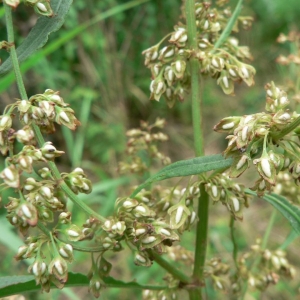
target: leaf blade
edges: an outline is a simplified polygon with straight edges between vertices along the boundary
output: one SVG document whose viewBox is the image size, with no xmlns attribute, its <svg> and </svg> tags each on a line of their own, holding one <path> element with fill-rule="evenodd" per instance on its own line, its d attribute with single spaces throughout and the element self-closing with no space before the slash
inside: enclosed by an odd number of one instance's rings
<svg viewBox="0 0 300 300">
<path fill-rule="evenodd" d="M 23 61 L 31 55 L 31 54 L 45 45 L 47 41 L 50 34 L 58 30 L 62 26 L 64 22 L 64 18 L 68 12 L 73 0 L 51 0 L 51 6 L 55 14 L 52 18 L 41 16 L 43 17 L 38 18 L 37 22 L 21 45 L 16 49 L 19 62 Z M 12 62 L 10 57 L 0 66 L 0 75 L 3 75 L 9 72 L 12 68 Z"/>
<path fill-rule="evenodd" d="M 170 178 L 176 177 L 196 175 L 213 170 L 225 168 L 231 166 L 233 160 L 230 158 L 225 159 L 221 154 L 216 155 L 205 156 L 176 162 L 164 168 L 137 187 L 134 191 L 130 196 L 131 197 L 135 196 L 144 188 L 152 183 Z"/>
<path fill-rule="evenodd" d="M 12 276 L 0 277 L 0 297 L 5 297 L 13 295 L 32 291 L 36 291 L 41 289 L 40 285 L 36 285 L 34 278 L 34 276 L 28 275 L 21 276 Z M 111 277 L 104 277 L 103 279 L 107 287 L 114 288 L 123 288 L 146 289 L 151 289 L 156 290 L 165 289 L 167 286 L 149 286 L 141 285 L 134 281 L 130 282 L 125 282 L 115 279 Z M 64 287 L 70 287 L 89 286 L 89 280 L 86 275 L 79 273 L 68 273 L 68 280 Z M 50 289 L 56 289 L 56 287 L 52 284 Z"/>
<path fill-rule="evenodd" d="M 300 209 L 296 206 L 292 205 L 285 197 L 272 193 L 271 194 L 267 194 L 262 197 L 261 198 L 265 200 L 271 204 L 273 206 L 287 219 L 294 230 L 299 236 L 300 234 Z M 252 195 L 257 196 L 257 194 L 247 188 L 246 193 Z"/>
</svg>

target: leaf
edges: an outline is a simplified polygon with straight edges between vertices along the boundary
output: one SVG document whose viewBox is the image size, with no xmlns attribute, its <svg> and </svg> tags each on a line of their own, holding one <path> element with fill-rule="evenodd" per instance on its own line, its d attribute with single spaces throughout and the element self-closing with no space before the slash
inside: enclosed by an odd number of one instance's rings
<svg viewBox="0 0 300 300">
<path fill-rule="evenodd" d="M 39 290 L 41 289 L 40 285 L 36 285 L 34 277 L 30 275 L 24 276 L 12 276 L 0 277 L 0 297 L 5 297 L 16 294 Z M 157 286 L 153 287 L 145 286 L 139 284 L 133 281 L 131 282 L 125 282 L 115 279 L 111 277 L 104 277 L 103 280 L 107 287 L 116 288 L 130 288 L 145 289 L 150 288 L 159 290 L 167 287 L 164 286 Z M 68 280 L 65 286 L 66 287 L 89 286 L 89 280 L 86 275 L 78 273 L 68 273 Z M 51 289 L 56 289 L 56 285 L 51 285 Z"/>
<path fill-rule="evenodd" d="M 42 17 L 38 18 L 37 22 L 21 45 L 17 49 L 17 54 L 19 63 L 23 61 L 28 57 L 34 52 L 45 45 L 48 39 L 48 36 L 53 32 L 57 31 L 61 27 L 64 22 L 64 19 L 71 5 L 73 0 L 51 0 L 51 6 L 54 12 L 54 17 Z M 12 69 L 12 62 L 9 57 L 0 67 L 0 75 L 4 75 Z"/>
<path fill-rule="evenodd" d="M 150 184 L 155 183 L 153 182 L 164 180 L 170 178 L 176 177 L 196 175 L 200 174 L 204 172 L 230 167 L 233 161 L 232 158 L 225 159 L 221 154 L 213 155 L 209 156 L 199 157 L 191 159 L 179 161 L 168 166 L 159 171 L 158 173 L 152 176 L 142 184 L 136 188 L 130 197 L 134 197 L 144 188 Z"/>
<path fill-rule="evenodd" d="M 284 197 L 283 196 L 272 193 L 271 194 L 267 194 L 262 197 L 265 200 L 275 207 L 289 222 L 292 227 L 297 234 L 300 235 L 300 209 L 292 204 Z M 251 190 L 247 189 L 245 193 L 257 196 L 257 194 Z"/>
<path fill-rule="evenodd" d="M 55 51 L 89 27 L 105 19 L 124 11 L 149 1 L 150 0 L 134 0 L 114 7 L 96 16 L 90 20 L 80 25 L 69 31 L 65 32 L 65 34 L 55 40 L 44 48 L 38 51 L 27 60 L 20 66 L 22 74 L 24 73 L 36 64 L 40 60 L 47 55 Z M 0 93 L 7 89 L 15 80 L 15 77 L 13 73 L 11 73 L 4 76 L 0 81 Z M 1 72 L 0 73 L 1 78 Z M 1 71 L 1 66 L 0 70 Z"/>
<path fill-rule="evenodd" d="M 222 33 L 217 41 L 214 46 L 214 49 L 218 49 L 226 40 L 229 36 L 233 28 L 240 13 L 242 6 L 242 4 L 243 0 L 239 0 L 233 13 L 230 19 Z"/>
</svg>

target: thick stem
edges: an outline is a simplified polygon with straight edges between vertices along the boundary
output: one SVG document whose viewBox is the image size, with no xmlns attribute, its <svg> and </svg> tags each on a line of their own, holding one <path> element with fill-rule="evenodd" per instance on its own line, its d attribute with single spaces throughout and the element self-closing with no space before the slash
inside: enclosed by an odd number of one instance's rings
<svg viewBox="0 0 300 300">
<path fill-rule="evenodd" d="M 194 143 L 196 156 L 203 156 L 204 154 L 203 142 L 202 121 L 201 105 L 202 87 L 201 80 L 199 72 L 199 63 L 196 57 L 193 54 L 189 61 L 191 76 L 191 88 L 192 110 L 193 127 L 194 135 Z M 195 0 L 186 0 L 185 9 L 186 13 L 187 27 L 188 41 L 189 47 L 192 52 L 198 49 L 197 40 L 197 32 L 195 16 Z"/>
<path fill-rule="evenodd" d="M 199 220 L 197 224 L 195 257 L 194 266 L 193 277 L 198 281 L 202 282 L 204 279 L 203 273 L 204 269 L 206 255 L 207 245 L 208 220 L 209 197 L 205 190 L 204 184 L 200 184 L 200 193 L 201 195 L 199 200 L 198 209 L 198 214 Z"/>
<path fill-rule="evenodd" d="M 10 48 L 10 54 L 16 79 L 17 84 L 20 95 L 23 100 L 28 100 L 28 97 L 25 88 L 21 73 L 17 55 L 14 43 L 14 37 L 12 16 L 11 7 L 4 3 L 5 13 L 7 32 L 7 38 L 9 43 L 13 45 Z M 93 210 L 84 203 L 77 198 L 77 197 L 69 188 L 64 182 L 61 186 L 64 191 L 69 197 L 70 200 L 76 204 L 83 210 L 87 213 L 97 218 L 101 221 L 104 222 L 106 219 L 102 216 L 93 211 Z M 38 126 L 34 124 L 31 124 L 33 130 L 39 146 L 41 147 L 44 145 L 45 141 Z M 48 165 L 52 172 L 55 179 L 57 180 L 61 180 L 60 173 L 56 166 L 54 162 L 48 162 Z"/>
<path fill-rule="evenodd" d="M 189 63 L 191 75 L 191 89 L 192 109 L 192 113 L 194 137 L 195 156 L 203 156 L 204 154 L 202 116 L 202 83 L 199 70 L 199 63 L 196 57 L 193 54 Z M 206 256 L 207 240 L 208 218 L 209 198 L 206 192 L 203 184 L 200 185 L 200 196 L 198 206 L 198 214 L 199 222 L 197 223 L 196 234 L 196 241 L 195 258 L 193 274 L 194 280 L 200 284 L 203 280 L 203 274 Z M 187 23 L 188 45 L 192 53 L 198 49 L 197 40 L 197 32 L 195 14 L 195 0 L 186 0 L 185 8 Z M 196 299 L 195 297 L 202 299 L 200 288 L 190 293 L 190 299 Z"/>
<path fill-rule="evenodd" d="M 191 278 L 180 271 L 173 265 L 175 264 L 171 264 L 161 257 L 161 255 L 160 255 L 155 252 L 151 250 L 148 250 L 148 253 L 154 258 L 155 262 L 170 273 L 175 278 L 179 279 L 183 284 L 187 284 L 191 282 Z"/>
</svg>

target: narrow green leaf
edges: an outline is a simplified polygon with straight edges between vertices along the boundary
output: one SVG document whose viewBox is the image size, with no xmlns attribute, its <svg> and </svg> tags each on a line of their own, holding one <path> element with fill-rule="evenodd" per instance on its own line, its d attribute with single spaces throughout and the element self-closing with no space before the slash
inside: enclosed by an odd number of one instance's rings
<svg viewBox="0 0 300 300">
<path fill-rule="evenodd" d="M 292 204 L 284 197 L 283 196 L 272 193 L 271 194 L 267 194 L 262 197 L 265 200 L 275 207 L 290 223 L 290 224 L 294 230 L 299 236 L 300 234 L 300 209 L 296 206 Z M 248 189 L 246 191 L 247 194 L 254 195 L 256 196 L 256 193 Z"/>
<path fill-rule="evenodd" d="M 26 38 L 22 43 L 17 49 L 17 54 L 19 62 L 23 61 L 30 56 L 34 52 L 40 48 L 44 46 L 48 39 L 48 36 L 53 32 L 57 31 L 61 27 L 64 22 L 64 18 L 68 12 L 73 0 L 51 0 L 51 6 L 54 12 L 54 16 L 49 18 L 43 16 L 38 19 L 35 25 L 30 32 Z M 4 75 L 12 69 L 12 63 L 9 57 L 0 67 L 0 75 Z"/>
<path fill-rule="evenodd" d="M 35 281 L 33 276 L 28 275 L 24 276 L 14 276 L 0 277 L 0 297 L 6 297 L 11 295 L 40 290 L 41 289 L 40 285 L 36 285 Z M 111 277 L 105 277 L 103 279 L 107 287 L 114 288 L 123 288 L 146 289 L 159 290 L 167 288 L 166 286 L 148 286 L 139 284 L 134 281 L 130 282 L 125 282 L 115 279 Z M 70 287 L 89 286 L 89 279 L 84 274 L 76 273 L 68 273 L 68 280 L 64 287 Z M 52 290 L 57 286 L 51 285 Z"/>
<path fill-rule="evenodd" d="M 35 53 L 24 62 L 21 66 L 21 72 L 24 73 L 32 67 L 41 59 L 47 55 L 55 51 L 89 27 L 105 19 L 124 11 L 149 1 L 150 0 L 134 0 L 114 7 L 96 16 L 90 20 L 82 24 L 67 32 L 59 38 L 48 45 L 44 48 L 40 50 Z M 0 81 L 0 93 L 6 90 L 15 80 L 14 73 L 9 73 L 3 77 Z M 1 72 L 0 75 L 1 78 Z"/>
<path fill-rule="evenodd" d="M 166 167 L 161 170 L 156 174 L 152 176 L 146 181 L 135 189 L 135 190 L 130 197 L 136 196 L 141 190 L 147 186 L 152 183 L 170 178 L 176 177 L 196 175 L 201 174 L 201 173 L 218 169 L 222 169 L 231 166 L 233 159 L 231 158 L 226 159 L 220 154 L 217 155 L 205 156 L 176 162 Z"/>
<path fill-rule="evenodd" d="M 215 44 L 214 49 L 218 49 L 226 40 L 230 34 L 233 28 L 240 13 L 242 5 L 243 0 L 239 0 L 233 13 L 230 19 L 222 33 L 219 38 Z"/>
</svg>

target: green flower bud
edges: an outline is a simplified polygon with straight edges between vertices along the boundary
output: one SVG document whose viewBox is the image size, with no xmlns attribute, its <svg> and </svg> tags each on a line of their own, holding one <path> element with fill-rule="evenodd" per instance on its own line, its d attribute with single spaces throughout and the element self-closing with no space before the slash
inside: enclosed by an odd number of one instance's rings
<svg viewBox="0 0 300 300">
<path fill-rule="evenodd" d="M 240 122 L 241 121 L 241 117 L 226 117 L 228 118 L 223 118 L 218 124 L 214 126 L 214 131 L 221 132 L 229 133 L 233 133 L 236 128 Z"/>
<path fill-rule="evenodd" d="M 67 281 L 68 275 L 68 267 L 66 261 L 59 256 L 57 256 L 51 261 L 48 267 L 49 274 L 53 275 L 60 283 L 64 283 Z"/>
<path fill-rule="evenodd" d="M 134 262 L 136 265 L 141 266 L 150 267 L 152 264 L 152 262 L 149 257 L 147 253 L 148 252 L 140 251 L 135 253 Z"/>
<path fill-rule="evenodd" d="M 14 165 L 9 165 L 11 166 L 7 167 L 0 173 L 0 177 L 3 179 L 4 183 L 10 187 L 14 188 L 18 188 L 19 186 L 19 173 L 17 169 Z"/>
<path fill-rule="evenodd" d="M 2 115 L 4 116 L 0 116 L 0 131 L 9 130 L 7 129 L 11 128 L 12 124 L 12 119 L 10 115 Z"/>
</svg>

